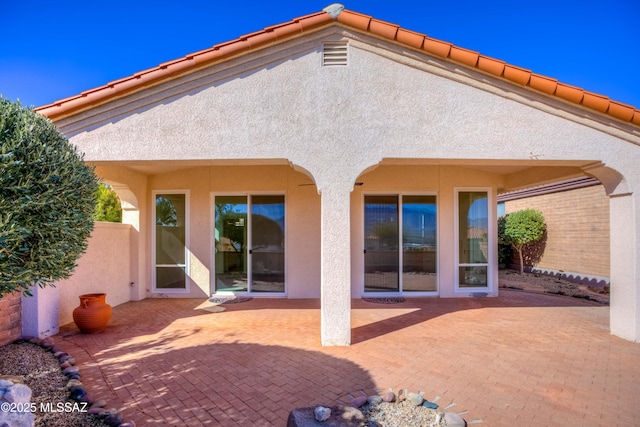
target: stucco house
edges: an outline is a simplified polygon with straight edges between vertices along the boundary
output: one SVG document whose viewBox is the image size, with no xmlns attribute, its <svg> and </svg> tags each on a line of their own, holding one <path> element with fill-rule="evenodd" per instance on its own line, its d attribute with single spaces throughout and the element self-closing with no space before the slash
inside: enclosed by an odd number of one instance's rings
<svg viewBox="0 0 640 427">
<path fill-rule="evenodd" d="M 445 297 L 497 296 L 496 196 L 502 192 L 583 176 L 595 176 L 605 187 L 611 206 L 611 332 L 629 340 L 640 341 L 640 166 L 640 110 L 460 47 L 333 5 L 319 12 L 264 29 L 37 109 L 54 121 L 95 167 L 97 174 L 116 189 L 123 203 L 123 221 L 132 225 L 130 300 L 152 297 L 202 298 L 217 294 L 246 294 L 255 297 L 317 298 L 321 300 L 321 338 L 323 345 L 349 345 L 351 298 L 386 295 Z"/>
</svg>

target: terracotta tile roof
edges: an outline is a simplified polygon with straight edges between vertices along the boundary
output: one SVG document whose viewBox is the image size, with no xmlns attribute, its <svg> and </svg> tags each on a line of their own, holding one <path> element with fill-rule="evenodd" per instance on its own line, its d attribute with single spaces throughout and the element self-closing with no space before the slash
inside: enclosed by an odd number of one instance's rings
<svg viewBox="0 0 640 427">
<path fill-rule="evenodd" d="M 376 19 L 366 15 L 344 9 L 339 5 L 331 5 L 320 12 L 296 18 L 291 21 L 267 28 L 186 56 L 84 92 L 79 95 L 54 102 L 35 109 L 40 113 L 54 120 L 65 117 L 124 96 L 148 87 L 234 57 L 249 53 L 337 22 L 342 25 L 420 50 L 434 56 L 470 67 L 511 82 L 611 116 L 640 126 L 640 109 L 612 100 L 605 96 L 590 92 L 506 63 L 425 35 L 404 29 L 394 24 Z"/>
</svg>

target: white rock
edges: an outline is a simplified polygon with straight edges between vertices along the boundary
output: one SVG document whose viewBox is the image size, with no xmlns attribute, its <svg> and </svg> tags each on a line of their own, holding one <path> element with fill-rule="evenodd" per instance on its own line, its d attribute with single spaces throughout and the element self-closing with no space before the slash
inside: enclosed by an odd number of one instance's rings
<svg viewBox="0 0 640 427">
<path fill-rule="evenodd" d="M 321 406 L 317 406 L 314 410 L 315 419 L 320 422 L 323 422 L 327 420 L 331 417 L 331 409 L 326 407 Z"/>
</svg>

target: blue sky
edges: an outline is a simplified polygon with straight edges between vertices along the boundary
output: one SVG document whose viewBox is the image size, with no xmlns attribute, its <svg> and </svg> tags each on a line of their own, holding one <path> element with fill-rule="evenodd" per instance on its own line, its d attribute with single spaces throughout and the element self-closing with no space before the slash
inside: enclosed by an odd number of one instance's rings
<svg viewBox="0 0 640 427">
<path fill-rule="evenodd" d="M 331 1 L 210 1 L 120 0 L 99 2 L 85 1 L 30 1 L 0 0 L 0 19 L 3 35 L 0 41 L 0 94 L 12 100 L 20 99 L 23 105 L 41 106 L 79 93 L 159 64 L 263 28 L 318 11 L 328 5 Z M 506 1 L 458 1 L 454 0 L 382 1 L 347 0 L 342 4 L 351 9 L 507 62 L 640 108 L 640 0 L 539 0 L 522 2 Z"/>
</svg>

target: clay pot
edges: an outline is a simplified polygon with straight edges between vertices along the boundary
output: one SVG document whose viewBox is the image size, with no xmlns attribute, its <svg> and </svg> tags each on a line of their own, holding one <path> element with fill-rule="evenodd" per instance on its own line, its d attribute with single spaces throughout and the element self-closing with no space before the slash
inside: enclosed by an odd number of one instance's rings
<svg viewBox="0 0 640 427">
<path fill-rule="evenodd" d="M 112 307 L 106 303 L 106 293 L 96 293 L 94 294 L 88 294 L 80 295 L 80 306 L 74 309 L 73 314 L 73 318 L 75 323 L 82 333 L 93 333 L 103 331 L 111 317 L 112 311 Z"/>
</svg>

